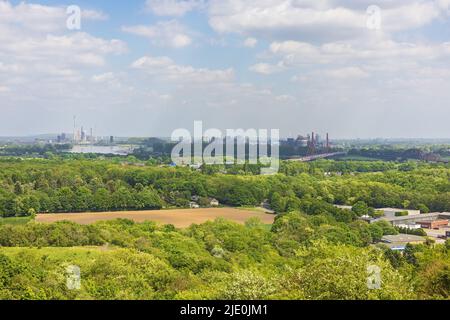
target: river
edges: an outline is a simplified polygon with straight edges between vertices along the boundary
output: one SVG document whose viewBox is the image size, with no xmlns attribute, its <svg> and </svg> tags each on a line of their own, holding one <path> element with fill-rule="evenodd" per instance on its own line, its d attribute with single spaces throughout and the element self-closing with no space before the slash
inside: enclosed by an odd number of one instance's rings
<svg viewBox="0 0 450 320">
<path fill-rule="evenodd" d="M 86 154 L 91 153 L 95 154 L 114 155 L 123 155 L 125 156 L 131 153 L 132 153 L 132 149 L 130 147 L 120 146 L 105 146 L 85 145 L 76 145 L 68 152 L 73 153 L 77 153 Z"/>
</svg>

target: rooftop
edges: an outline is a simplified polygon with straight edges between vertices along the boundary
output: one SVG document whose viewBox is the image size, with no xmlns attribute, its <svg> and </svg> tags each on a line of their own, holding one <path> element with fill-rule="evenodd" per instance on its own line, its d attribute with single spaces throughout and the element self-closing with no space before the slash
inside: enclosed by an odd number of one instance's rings
<svg viewBox="0 0 450 320">
<path fill-rule="evenodd" d="M 344 205 L 333 205 L 337 208 L 344 209 L 352 210 L 353 207 L 352 206 Z"/>
<path fill-rule="evenodd" d="M 379 211 L 390 212 L 395 212 L 393 213 L 400 212 L 407 212 L 411 215 L 416 215 L 420 214 L 420 210 L 411 210 L 407 209 L 393 208 L 381 208 L 379 209 L 375 209 Z"/>
<path fill-rule="evenodd" d="M 392 244 L 413 243 L 426 241 L 425 240 L 425 238 L 420 236 L 403 234 L 398 234 L 400 235 L 388 235 L 383 237 L 381 241 L 386 242 Z"/>
<path fill-rule="evenodd" d="M 450 213 L 427 213 L 429 214 L 414 215 L 398 217 L 384 217 L 374 220 L 377 221 L 384 220 L 390 222 L 416 221 L 417 222 L 422 221 L 426 221 L 442 219 L 450 219 Z"/>
</svg>

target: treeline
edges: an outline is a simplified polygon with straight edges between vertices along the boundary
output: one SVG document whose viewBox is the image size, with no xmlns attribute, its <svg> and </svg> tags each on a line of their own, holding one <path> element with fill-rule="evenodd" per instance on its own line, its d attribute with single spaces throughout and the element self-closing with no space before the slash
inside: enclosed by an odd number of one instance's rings
<svg viewBox="0 0 450 320">
<path fill-rule="evenodd" d="M 309 216 L 295 212 L 287 214 L 282 214 L 277 217 L 272 229 L 275 234 L 270 234 L 272 242 L 277 248 L 279 252 L 286 256 L 292 255 L 304 244 L 310 244 L 316 240 L 324 239 L 334 244 L 344 244 L 362 247 L 379 242 L 384 235 L 391 235 L 398 234 L 397 230 L 387 222 L 381 221 L 371 224 L 361 221 L 356 221 L 347 224 L 338 221 L 330 214 L 322 214 L 315 216 Z M 134 226 L 142 231 L 153 232 L 159 230 L 154 223 L 135 224 L 127 220 L 119 220 L 115 222 L 103 222 L 92 225 L 80 225 L 68 222 L 48 224 L 29 223 L 24 225 L 0 225 L 0 247 L 59 247 L 100 246 L 108 244 L 122 246 L 132 246 L 134 242 L 130 242 L 130 234 L 122 232 L 122 228 L 111 230 L 115 226 L 122 225 L 126 227 Z M 247 224 L 260 224 L 257 219 L 251 219 Z M 167 225 L 162 230 L 174 231 L 174 227 Z"/>
<path fill-rule="evenodd" d="M 137 224 L 127 220 L 108 221 L 86 226 L 65 222 L 48 225 L 30 223 L 23 226 L 0 226 L 0 299 L 234 299 L 344 299 L 348 300 L 387 299 L 449 299 L 448 272 L 450 266 L 449 245 L 433 245 L 409 246 L 403 256 L 383 246 L 369 246 L 370 239 L 394 232 L 391 226 L 382 223 L 374 226 L 359 222 L 348 225 L 338 222 L 329 215 L 309 216 L 296 212 L 278 216 L 271 231 L 254 219 L 248 221 L 244 227 L 221 219 L 178 231 L 172 226 L 157 226 L 153 223 Z M 66 286 L 68 266 L 78 266 L 81 272 L 81 287 L 74 291 Z M 376 266 L 382 270 L 380 275 L 381 287 L 372 291 L 367 285 L 367 266 Z"/>
<path fill-rule="evenodd" d="M 422 148 L 395 148 L 391 146 L 382 147 L 378 146 L 379 147 L 367 148 L 356 148 L 349 150 L 348 155 L 353 156 L 358 156 L 378 159 L 386 161 L 406 161 L 414 159 L 414 160 L 437 161 L 441 160 L 441 156 L 446 156 L 448 151 L 444 149 L 437 150 L 433 151 Z"/>
<path fill-rule="evenodd" d="M 448 165 L 415 164 L 405 169 L 404 164 L 369 162 L 347 162 L 321 161 L 308 164 L 288 162 L 282 164 L 280 174 L 272 176 L 257 176 L 258 166 L 206 167 L 200 171 L 183 168 L 162 167 L 151 163 L 137 166 L 132 163 L 119 163 L 115 160 L 89 159 L 68 159 L 38 160 L 0 159 L 0 214 L 5 217 L 29 215 L 37 213 L 156 209 L 167 207 L 188 207 L 192 196 L 215 198 L 225 205 L 236 206 L 257 206 L 266 201 L 279 213 L 299 210 L 312 215 L 331 212 L 339 221 L 350 222 L 356 217 L 355 213 L 335 208 L 333 204 L 352 205 L 363 201 L 369 208 L 394 207 L 427 211 L 450 211 L 450 171 Z"/>
<path fill-rule="evenodd" d="M 3 156 L 49 156 L 63 152 L 71 149 L 71 144 L 32 144 L 26 145 L 20 144 L 11 144 L 0 148 L 0 155 Z"/>
<path fill-rule="evenodd" d="M 142 160 L 145 160 L 153 156 L 163 156 L 170 157 L 173 149 L 178 143 L 156 138 L 150 138 L 139 142 L 139 147 L 134 150 L 133 155 Z M 293 145 L 282 141 L 279 146 L 279 154 L 282 160 L 283 159 L 308 155 L 310 151 L 308 147 Z M 340 148 L 333 148 L 327 151 L 324 146 L 322 149 L 317 150 L 317 152 L 333 152 L 344 151 Z M 245 145 L 245 153 L 248 158 L 250 148 L 248 141 Z M 223 155 L 227 154 L 226 145 L 226 141 L 224 138 L 223 145 Z M 236 151 L 238 146 L 238 141 L 235 139 L 234 148 Z M 210 144 L 205 142 L 203 144 L 203 150 Z M 272 146 L 268 145 L 268 153 L 270 154 Z M 239 142 L 240 146 L 242 146 L 244 142 Z M 192 144 L 192 151 L 194 147 L 194 144 Z"/>
</svg>

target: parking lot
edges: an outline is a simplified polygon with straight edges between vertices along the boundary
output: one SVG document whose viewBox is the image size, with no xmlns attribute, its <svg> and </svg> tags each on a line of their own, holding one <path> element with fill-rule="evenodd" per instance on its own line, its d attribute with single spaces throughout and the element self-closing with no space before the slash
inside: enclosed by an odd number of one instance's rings
<svg viewBox="0 0 450 320">
<path fill-rule="evenodd" d="M 445 242 L 445 239 L 441 238 L 442 237 L 446 235 L 446 231 L 450 231 L 450 227 L 445 227 L 447 228 L 442 228 L 437 230 L 433 229 L 424 229 L 429 237 L 436 239 L 437 243 L 441 243 Z"/>
</svg>

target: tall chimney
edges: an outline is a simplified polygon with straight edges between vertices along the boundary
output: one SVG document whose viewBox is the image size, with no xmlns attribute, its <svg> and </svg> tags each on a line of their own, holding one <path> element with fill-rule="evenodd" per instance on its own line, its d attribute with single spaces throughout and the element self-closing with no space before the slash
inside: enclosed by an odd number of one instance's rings
<svg viewBox="0 0 450 320">
<path fill-rule="evenodd" d="M 326 146 L 328 153 L 330 150 L 329 135 L 329 134 L 328 132 L 326 135 Z"/>
</svg>

